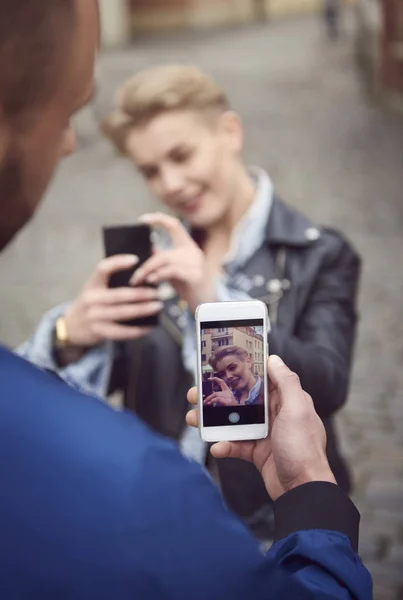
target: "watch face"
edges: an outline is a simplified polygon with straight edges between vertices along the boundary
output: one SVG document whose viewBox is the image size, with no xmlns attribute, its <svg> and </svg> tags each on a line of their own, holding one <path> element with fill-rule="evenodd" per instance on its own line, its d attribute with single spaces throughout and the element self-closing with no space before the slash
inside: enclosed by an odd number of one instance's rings
<svg viewBox="0 0 403 600">
<path fill-rule="evenodd" d="M 65 323 L 63 318 L 59 318 L 56 322 L 52 334 L 52 339 L 53 347 L 58 349 L 59 348 L 64 348 L 68 345 L 67 332 Z"/>
</svg>

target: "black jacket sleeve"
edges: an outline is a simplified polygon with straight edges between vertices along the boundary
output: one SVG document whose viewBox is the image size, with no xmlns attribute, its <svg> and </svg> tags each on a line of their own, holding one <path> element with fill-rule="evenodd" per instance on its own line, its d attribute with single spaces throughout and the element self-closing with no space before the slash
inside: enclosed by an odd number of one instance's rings
<svg viewBox="0 0 403 600">
<path fill-rule="evenodd" d="M 327 482 L 311 482 L 298 487 L 283 495 L 273 503 L 275 519 L 275 541 L 280 540 L 298 531 L 318 529 L 325 530 L 337 531 L 348 537 L 354 552 L 358 552 L 358 544 L 360 515 L 354 504 L 339 486 Z"/>
<path fill-rule="evenodd" d="M 356 310 L 356 296 L 360 271 L 360 258 L 338 234 L 326 233 L 329 243 L 319 271 L 296 326 L 294 335 L 291 335 L 280 326 L 274 326 L 270 335 L 270 353 L 280 355 L 290 368 L 299 375 L 303 387 L 312 397 L 317 411 L 321 418 L 328 417 L 343 405 L 347 395 L 356 330 L 357 317 Z"/>
</svg>

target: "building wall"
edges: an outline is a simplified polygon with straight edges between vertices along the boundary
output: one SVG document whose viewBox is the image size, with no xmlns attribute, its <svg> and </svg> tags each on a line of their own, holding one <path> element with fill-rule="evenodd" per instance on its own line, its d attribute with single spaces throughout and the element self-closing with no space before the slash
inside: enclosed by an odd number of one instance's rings
<svg viewBox="0 0 403 600">
<path fill-rule="evenodd" d="M 126 0 L 100 0 L 99 4 L 100 8 L 101 22 L 101 31 L 102 43 L 104 47 L 112 47 L 121 45 L 125 43 L 129 40 L 131 32 L 130 17 L 130 10 Z"/>
<path fill-rule="evenodd" d="M 204 335 L 202 341 L 202 366 L 205 367 L 208 365 L 208 361 L 212 353 L 212 344 L 211 333 L 207 333 L 209 334 Z"/>
<path fill-rule="evenodd" d="M 190 28 L 249 23 L 263 18 L 272 19 L 318 11 L 322 4 L 322 0 L 128 0 L 132 14 L 132 23 L 133 31 L 150 31 L 183 28 Z M 344 0 L 349 3 L 355 0 Z"/>
</svg>

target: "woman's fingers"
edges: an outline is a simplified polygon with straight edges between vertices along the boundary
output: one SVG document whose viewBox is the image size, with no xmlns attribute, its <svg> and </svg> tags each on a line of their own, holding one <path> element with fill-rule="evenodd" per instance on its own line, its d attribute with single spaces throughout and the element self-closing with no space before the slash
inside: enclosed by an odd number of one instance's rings
<svg viewBox="0 0 403 600">
<path fill-rule="evenodd" d="M 130 281 L 131 285 L 137 285 L 144 282 L 149 276 L 157 270 L 166 265 L 170 263 L 171 259 L 172 250 L 165 250 L 157 253 L 153 255 L 140 267 L 135 271 Z"/>
<path fill-rule="evenodd" d="M 96 269 L 87 284 L 90 287 L 106 287 L 112 274 L 134 267 L 139 261 L 138 257 L 134 255 L 116 255 L 106 258 L 99 262 Z"/>
<path fill-rule="evenodd" d="M 87 306 L 104 305 L 117 305 L 134 303 L 139 302 L 147 302 L 159 299 L 159 293 L 156 289 L 148 287 L 138 287 L 134 288 L 130 287 L 124 288 L 96 288 L 86 291 L 83 300 Z"/>
<path fill-rule="evenodd" d="M 155 284 L 165 281 L 177 280 L 192 281 L 196 267 L 195 263 L 187 260 L 185 251 L 183 250 L 170 250 L 162 251 L 148 259 L 144 265 L 135 271 L 131 280 L 131 285 L 138 285 L 145 282 Z"/>
<path fill-rule="evenodd" d="M 141 338 L 148 334 L 151 330 L 151 328 L 128 326 L 121 325 L 113 323 L 104 323 L 100 322 L 93 325 L 93 332 L 103 340 L 107 340 L 122 341 Z"/>
<path fill-rule="evenodd" d="M 157 213 L 146 214 L 141 217 L 140 221 L 155 227 L 160 227 L 166 230 L 169 234 L 173 243 L 176 247 L 188 244 L 189 242 L 194 243 L 191 237 L 179 219 L 166 214 L 157 212 Z"/>
<path fill-rule="evenodd" d="M 215 403 L 219 402 L 219 398 L 214 392 L 213 394 L 207 397 L 203 402 L 204 406 L 208 406 Z"/>
<path fill-rule="evenodd" d="M 217 383 L 220 387 L 223 392 L 230 391 L 230 389 L 224 380 L 220 378 L 216 377 L 212 377 L 211 380 L 212 381 Z"/>
<path fill-rule="evenodd" d="M 151 301 L 153 302 L 131 304 L 125 305 L 126 304 L 112 306 L 106 305 L 99 305 L 92 308 L 88 311 L 88 316 L 94 323 L 99 322 L 112 322 L 127 321 L 149 316 L 159 313 L 163 308 L 163 303 L 159 301 Z"/>
</svg>

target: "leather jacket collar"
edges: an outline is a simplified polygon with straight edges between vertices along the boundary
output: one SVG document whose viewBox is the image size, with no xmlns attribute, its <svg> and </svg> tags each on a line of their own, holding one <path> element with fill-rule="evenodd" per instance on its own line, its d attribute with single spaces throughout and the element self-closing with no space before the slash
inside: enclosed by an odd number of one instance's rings
<svg viewBox="0 0 403 600">
<path fill-rule="evenodd" d="M 303 215 L 294 208 L 289 206 L 282 201 L 278 197 L 274 196 L 270 217 L 268 221 L 266 232 L 266 240 L 269 246 L 282 246 L 307 247 L 311 245 L 321 237 L 321 232 Z"/>
</svg>

